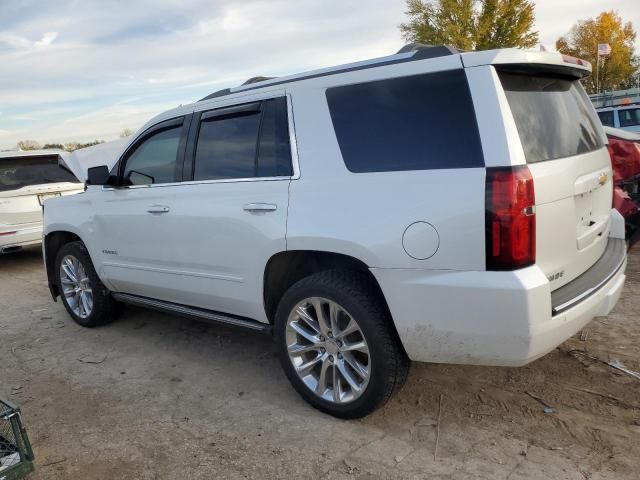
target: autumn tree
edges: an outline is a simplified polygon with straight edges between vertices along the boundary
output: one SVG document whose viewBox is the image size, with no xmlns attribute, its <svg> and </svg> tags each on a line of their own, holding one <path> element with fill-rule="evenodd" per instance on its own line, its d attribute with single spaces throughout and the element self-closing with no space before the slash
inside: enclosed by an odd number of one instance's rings
<svg viewBox="0 0 640 480">
<path fill-rule="evenodd" d="M 639 66 L 638 58 L 634 56 L 634 46 L 636 35 L 631 22 L 624 23 L 621 17 L 614 11 L 607 11 L 602 13 L 596 18 L 578 21 L 571 29 L 568 35 L 559 38 L 556 43 L 557 50 L 564 53 L 590 61 L 594 69 L 593 74 L 585 80 L 584 85 L 589 93 L 595 93 L 598 82 L 600 91 L 613 90 L 624 88 L 628 85 L 633 83 L 632 79 Z M 611 46 L 611 55 L 600 57 L 600 65 L 596 73 L 597 57 L 597 45 L 606 43 Z"/>
<path fill-rule="evenodd" d="M 22 140 L 17 143 L 17 146 L 18 150 L 24 151 L 31 150 L 37 150 L 41 148 L 39 143 L 37 141 L 33 140 Z"/>
<path fill-rule="evenodd" d="M 441 44 L 449 45 L 464 50 L 480 50 L 509 47 L 530 48 L 538 43 L 538 33 L 532 30 L 535 19 L 535 3 L 531 0 L 407 0 L 407 10 L 408 22 L 400 25 L 403 38 L 408 41 L 434 45 Z"/>
</svg>

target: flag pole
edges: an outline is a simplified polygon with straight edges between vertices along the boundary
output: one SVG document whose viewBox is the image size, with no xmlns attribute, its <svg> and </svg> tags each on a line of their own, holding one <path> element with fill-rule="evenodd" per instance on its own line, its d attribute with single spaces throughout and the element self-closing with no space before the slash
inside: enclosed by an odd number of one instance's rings
<svg viewBox="0 0 640 480">
<path fill-rule="evenodd" d="M 599 67 L 600 59 L 599 48 L 597 45 L 597 50 L 596 55 L 597 53 L 596 72 L 596 95 L 599 95 Z"/>
</svg>

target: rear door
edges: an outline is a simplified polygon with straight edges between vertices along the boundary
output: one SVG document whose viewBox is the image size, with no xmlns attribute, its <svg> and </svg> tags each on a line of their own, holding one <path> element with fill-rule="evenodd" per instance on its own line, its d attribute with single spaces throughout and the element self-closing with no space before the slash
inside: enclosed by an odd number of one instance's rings
<svg viewBox="0 0 640 480">
<path fill-rule="evenodd" d="M 504 68 L 497 68 L 499 78 L 516 125 L 526 160 L 534 181 L 536 208 L 536 262 L 549 279 L 552 291 L 571 281 L 589 269 L 601 256 L 607 245 L 612 204 L 612 174 L 610 158 L 603 141 L 602 127 L 588 98 L 578 80 L 557 72 L 551 73 L 537 67 L 533 72 Z"/>
<path fill-rule="evenodd" d="M 191 127 L 185 161 L 185 182 L 178 188 L 169 213 L 162 218 L 167 229 L 182 232 L 172 260 L 180 269 L 174 277 L 183 289 L 172 301 L 199 307 L 266 321 L 263 304 L 263 271 L 271 255 L 286 250 L 286 224 L 290 182 L 293 174 L 287 103 L 284 91 L 280 96 L 263 98 L 238 105 L 217 108 L 195 113 Z"/>
</svg>

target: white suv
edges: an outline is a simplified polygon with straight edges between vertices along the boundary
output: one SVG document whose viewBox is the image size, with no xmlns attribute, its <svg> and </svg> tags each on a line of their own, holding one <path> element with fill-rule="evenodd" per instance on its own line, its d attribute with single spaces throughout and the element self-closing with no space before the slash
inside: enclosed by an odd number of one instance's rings
<svg viewBox="0 0 640 480">
<path fill-rule="evenodd" d="M 69 195 L 84 191 L 84 186 L 74 175 L 59 166 L 59 160 L 66 152 L 54 150 L 40 150 L 20 152 L 0 152 L 0 254 L 17 251 L 28 246 L 40 244 L 42 237 L 42 206 L 47 199 L 63 195 Z"/>
<path fill-rule="evenodd" d="M 606 315 L 616 303 L 624 284 L 626 260 L 624 221 L 612 207 L 612 175 L 605 134 L 578 79 L 590 73 L 589 63 L 555 53 L 502 50 L 463 54 L 446 47 L 413 46 L 391 56 L 282 78 L 264 79 L 215 93 L 198 102 L 162 113 L 140 129 L 110 172 L 106 166 L 90 169 L 86 193 L 46 203 L 44 249 L 50 289 L 79 324 L 90 327 L 113 321 L 122 302 L 274 334 L 284 370 L 296 390 L 316 408 L 342 418 L 364 416 L 383 404 L 404 383 L 410 361 L 520 366 L 546 354 L 598 315 Z"/>
</svg>

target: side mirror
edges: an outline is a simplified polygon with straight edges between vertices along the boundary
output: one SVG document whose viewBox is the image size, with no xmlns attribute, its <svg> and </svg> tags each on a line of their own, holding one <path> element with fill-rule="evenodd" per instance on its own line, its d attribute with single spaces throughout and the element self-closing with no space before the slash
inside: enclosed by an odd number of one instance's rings
<svg viewBox="0 0 640 480">
<path fill-rule="evenodd" d="M 99 166 L 88 168 L 87 175 L 87 185 L 107 185 L 110 175 L 108 167 L 104 165 Z"/>
</svg>

